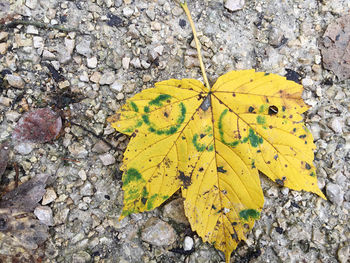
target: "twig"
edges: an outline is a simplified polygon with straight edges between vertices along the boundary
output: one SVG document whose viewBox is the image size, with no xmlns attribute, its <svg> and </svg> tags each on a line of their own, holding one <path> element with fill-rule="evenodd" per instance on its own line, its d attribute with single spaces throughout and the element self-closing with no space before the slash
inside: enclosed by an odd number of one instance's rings
<svg viewBox="0 0 350 263">
<path fill-rule="evenodd" d="M 72 121 L 69 121 L 70 124 L 77 126 L 81 128 L 85 131 L 89 133 L 97 138 L 101 140 L 113 149 L 116 148 L 113 145 L 103 138 L 92 131 L 86 128 L 80 124 L 76 123 Z"/>
<path fill-rule="evenodd" d="M 60 26 L 56 25 L 52 25 L 44 23 L 37 21 L 18 20 L 17 20 L 13 20 L 12 22 L 5 24 L 0 25 L 0 29 L 6 28 L 10 28 L 14 27 L 18 25 L 31 25 L 39 28 L 46 29 L 52 29 L 60 31 L 69 33 L 70 32 L 77 32 L 81 34 L 87 34 L 80 31 L 79 29 L 75 28 L 67 28 Z"/>
</svg>

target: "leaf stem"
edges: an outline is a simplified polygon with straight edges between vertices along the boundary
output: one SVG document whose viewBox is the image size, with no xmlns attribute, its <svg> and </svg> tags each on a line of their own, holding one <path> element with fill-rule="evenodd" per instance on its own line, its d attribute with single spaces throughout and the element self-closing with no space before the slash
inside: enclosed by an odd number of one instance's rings
<svg viewBox="0 0 350 263">
<path fill-rule="evenodd" d="M 186 2 L 177 1 L 183 9 L 185 13 L 186 14 L 192 29 L 193 34 L 196 46 L 198 57 L 200 63 L 200 67 L 202 72 L 203 80 L 204 78 L 205 85 L 210 92 L 210 90 L 211 88 L 207 77 L 204 65 L 202 58 L 199 40 L 198 40 L 196 31 L 195 26 L 193 21 L 189 10 Z"/>
</svg>

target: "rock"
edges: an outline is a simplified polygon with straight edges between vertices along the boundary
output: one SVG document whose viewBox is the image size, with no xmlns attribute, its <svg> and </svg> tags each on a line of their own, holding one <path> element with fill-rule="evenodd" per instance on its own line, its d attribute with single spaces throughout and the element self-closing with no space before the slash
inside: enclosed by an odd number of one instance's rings
<svg viewBox="0 0 350 263">
<path fill-rule="evenodd" d="M 339 248 L 337 253 L 339 261 L 341 262 L 339 263 L 348 263 L 350 259 L 350 245 L 347 245 Z"/>
<path fill-rule="evenodd" d="M 7 32 L 0 32 L 0 42 L 5 41 L 9 38 L 8 37 L 9 33 Z"/>
<path fill-rule="evenodd" d="M 245 4 L 245 1 L 243 0 L 226 0 L 225 4 L 225 8 L 226 8 L 230 11 L 235 11 L 239 10 L 243 8 Z"/>
<path fill-rule="evenodd" d="M 99 83 L 100 80 L 102 75 L 101 74 L 101 73 L 97 71 L 95 72 L 91 75 L 90 80 L 91 81 L 94 83 Z"/>
<path fill-rule="evenodd" d="M 144 60 L 143 61 L 142 59 L 141 64 L 144 69 L 147 69 L 152 65 L 150 64 Z"/>
<path fill-rule="evenodd" d="M 125 96 L 124 95 L 123 93 L 118 93 L 116 97 L 117 100 L 123 100 Z"/>
<path fill-rule="evenodd" d="M 34 48 L 43 48 L 44 46 L 44 41 L 42 37 L 36 36 L 34 37 L 33 38 L 33 44 Z"/>
<path fill-rule="evenodd" d="M 88 152 L 83 146 L 78 143 L 74 143 L 70 145 L 69 144 L 68 148 L 73 158 L 86 158 L 88 156 Z"/>
<path fill-rule="evenodd" d="M 328 26 L 323 36 L 323 40 L 321 50 L 323 61 L 323 66 L 327 69 L 333 71 L 340 81 L 350 78 L 350 54 L 349 50 L 350 44 L 350 16 L 349 14 L 339 18 L 333 23 Z"/>
<path fill-rule="evenodd" d="M 91 258 L 90 254 L 85 251 L 80 251 L 78 252 L 73 254 L 72 261 L 72 263 L 86 263 L 91 262 Z"/>
<path fill-rule="evenodd" d="M 10 147 L 9 142 L 6 142 L 6 141 L 0 144 L 0 179 L 6 169 L 8 162 L 10 158 Z"/>
<path fill-rule="evenodd" d="M 85 184 L 84 184 L 80 190 L 80 194 L 83 196 L 92 196 L 94 194 L 94 190 L 92 184 L 88 181 L 87 180 Z"/>
<path fill-rule="evenodd" d="M 26 32 L 27 34 L 38 35 L 39 33 L 39 32 L 37 28 L 31 25 L 28 25 L 27 30 L 26 28 Z"/>
<path fill-rule="evenodd" d="M 5 113 L 5 115 L 7 120 L 13 122 L 15 122 L 20 118 L 21 114 L 16 111 L 13 111 L 11 110 Z"/>
<path fill-rule="evenodd" d="M 104 154 L 99 156 L 99 157 L 103 164 L 103 165 L 107 166 L 115 163 L 116 160 L 115 160 L 114 156 L 108 153 Z"/>
<path fill-rule="evenodd" d="M 92 52 L 91 47 L 90 49 L 91 41 L 89 40 L 83 39 L 83 40 L 79 42 L 79 43 L 76 47 L 76 49 L 77 53 L 86 57 L 89 57 Z"/>
<path fill-rule="evenodd" d="M 127 8 L 126 6 L 123 10 L 123 15 L 128 18 L 129 18 L 133 15 L 134 11 L 134 10 L 127 6 Z"/>
<path fill-rule="evenodd" d="M 327 196 L 332 203 L 339 206 L 342 204 L 344 197 L 344 193 L 340 187 L 336 184 L 332 183 L 328 183 L 326 187 L 326 190 Z"/>
<path fill-rule="evenodd" d="M 153 21 L 155 18 L 155 13 L 153 8 L 151 9 L 147 9 L 146 12 L 147 17 L 149 17 L 149 19 Z"/>
<path fill-rule="evenodd" d="M 156 31 L 160 31 L 161 29 L 162 28 L 160 23 L 156 21 L 152 21 L 151 24 L 151 30 Z"/>
<path fill-rule="evenodd" d="M 7 52 L 8 48 L 8 45 L 5 41 L 5 43 L 0 43 L 0 54 L 3 55 Z"/>
<path fill-rule="evenodd" d="M 195 67 L 199 67 L 200 65 L 199 59 L 191 56 L 185 56 L 184 62 L 184 66 L 189 69 Z"/>
<path fill-rule="evenodd" d="M 33 9 L 35 9 L 37 5 L 37 0 L 26 0 L 25 4 L 28 8 Z"/>
<path fill-rule="evenodd" d="M 54 189 L 50 188 L 47 188 L 42 200 L 42 205 L 45 205 L 49 204 L 54 201 L 57 197 L 56 193 L 55 193 Z"/>
<path fill-rule="evenodd" d="M 65 81 L 60 81 L 58 84 L 59 89 L 64 89 L 69 87 L 70 86 L 70 82 L 67 80 L 63 80 Z"/>
<path fill-rule="evenodd" d="M 193 239 L 191 237 L 187 236 L 186 236 L 184 240 L 183 247 L 184 251 L 188 251 L 192 250 L 194 243 Z"/>
<path fill-rule="evenodd" d="M 130 63 L 134 68 L 139 69 L 141 68 L 141 63 L 139 58 L 138 57 L 134 57 L 130 62 Z"/>
<path fill-rule="evenodd" d="M 92 58 L 87 58 L 87 67 L 90 68 L 96 68 L 97 64 L 97 58 L 95 57 L 90 57 Z"/>
<path fill-rule="evenodd" d="M 162 45 L 160 45 L 156 47 L 155 46 L 154 50 L 157 54 L 161 56 L 163 54 L 164 48 Z"/>
<path fill-rule="evenodd" d="M 39 220 L 39 221 L 48 226 L 50 226 L 54 225 L 53 216 L 53 214 L 51 208 L 47 206 L 37 206 L 34 211 L 34 213 L 37 217 Z"/>
<path fill-rule="evenodd" d="M 333 117 L 329 123 L 329 127 L 336 133 L 341 134 L 343 130 L 343 122 L 341 118 L 339 117 Z"/>
<path fill-rule="evenodd" d="M 157 218 L 153 217 L 148 220 L 145 225 L 144 229 L 142 230 L 141 237 L 142 240 L 150 244 L 157 246 L 168 246 L 174 243 L 176 239 L 176 234 L 173 228 L 167 223 Z"/>
<path fill-rule="evenodd" d="M 42 58 L 45 60 L 55 60 L 56 58 L 56 56 L 51 52 L 47 50 L 44 50 L 42 54 Z"/>
<path fill-rule="evenodd" d="M 34 144 L 33 143 L 23 142 L 18 144 L 13 148 L 20 154 L 23 155 L 27 155 L 32 152 L 34 148 Z"/>
<path fill-rule="evenodd" d="M 181 197 L 170 202 L 166 205 L 164 207 L 163 212 L 163 216 L 171 219 L 177 223 L 180 223 L 188 225 L 189 223 L 185 214 L 183 204 L 183 200 Z"/>
<path fill-rule="evenodd" d="M 129 69 L 130 59 L 129 57 L 124 57 L 122 60 L 122 65 L 124 69 Z"/>
<path fill-rule="evenodd" d="M 8 82 L 10 86 L 17 88 L 23 88 L 25 83 L 24 82 L 22 78 L 20 76 L 12 74 L 7 74 L 5 77 L 5 78 Z"/>
<path fill-rule="evenodd" d="M 123 85 L 120 81 L 116 80 L 111 86 L 110 84 L 110 89 L 115 92 L 121 92 L 123 89 Z"/>
<path fill-rule="evenodd" d="M 85 181 L 87 178 L 86 172 L 84 170 L 80 170 L 78 173 L 78 174 L 81 179 L 81 180 Z"/>
<path fill-rule="evenodd" d="M 108 85 L 112 84 L 115 80 L 115 76 L 114 72 L 110 71 L 105 73 L 101 76 L 101 77 L 99 81 L 99 84 L 102 85 Z"/>
</svg>

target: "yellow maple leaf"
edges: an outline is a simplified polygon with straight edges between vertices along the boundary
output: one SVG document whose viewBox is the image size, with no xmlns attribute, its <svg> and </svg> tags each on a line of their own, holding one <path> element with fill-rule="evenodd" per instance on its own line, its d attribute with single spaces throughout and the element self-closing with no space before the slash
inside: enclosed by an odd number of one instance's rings
<svg viewBox="0 0 350 263">
<path fill-rule="evenodd" d="M 229 262 L 231 253 L 240 241 L 246 239 L 246 234 L 252 229 L 255 220 L 259 218 L 264 202 L 258 171 L 262 172 L 278 184 L 292 189 L 309 191 L 325 197 L 318 187 L 313 160 L 315 147 L 312 136 L 303 123 L 301 114 L 309 108 L 301 99 L 302 86 L 281 76 L 250 70 L 232 71 L 218 78 L 213 87 L 209 86 L 197 43 L 201 67 L 206 86 L 196 79 L 169 80 L 156 83 L 154 88 L 147 89 L 127 100 L 126 104 L 113 116 L 108 119 L 116 130 L 132 137 L 125 153 L 122 168 L 123 172 L 124 207 L 121 218 L 133 213 L 152 210 L 160 205 L 181 188 L 184 199 L 184 209 L 192 228 L 205 241 L 212 243 L 218 249 L 225 253 L 226 262 Z M 193 23 L 186 4 L 182 4 L 194 32 L 194 39 L 198 43 Z"/>
</svg>

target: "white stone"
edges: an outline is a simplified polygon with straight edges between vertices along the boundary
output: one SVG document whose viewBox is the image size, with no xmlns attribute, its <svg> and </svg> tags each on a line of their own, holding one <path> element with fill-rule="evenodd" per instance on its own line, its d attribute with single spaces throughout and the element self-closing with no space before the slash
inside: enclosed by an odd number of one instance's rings
<svg viewBox="0 0 350 263">
<path fill-rule="evenodd" d="M 108 153 L 104 154 L 103 154 L 99 156 L 99 157 L 103 164 L 104 165 L 106 166 L 114 164 L 116 160 L 115 160 L 114 156 Z"/>
<path fill-rule="evenodd" d="M 73 39 L 65 38 L 64 42 L 65 44 L 66 49 L 69 55 L 71 55 L 74 49 L 75 45 L 75 40 Z"/>
<path fill-rule="evenodd" d="M 124 69 L 129 69 L 130 59 L 129 57 L 124 57 L 122 60 L 122 65 Z"/>
<path fill-rule="evenodd" d="M 329 127 L 335 132 L 340 134 L 341 132 L 342 134 L 343 127 L 343 123 L 342 119 L 338 117 L 334 117 L 330 122 Z"/>
<path fill-rule="evenodd" d="M 87 67 L 90 68 L 96 68 L 97 64 L 97 58 L 95 57 L 90 57 L 92 58 L 87 58 Z"/>
<path fill-rule="evenodd" d="M 8 48 L 8 45 L 5 41 L 4 43 L 0 43 L 0 54 L 3 55 L 7 52 Z"/>
<path fill-rule="evenodd" d="M 78 174 L 81 179 L 81 180 L 85 181 L 87 178 L 86 172 L 84 170 L 80 170 L 78 173 Z"/>
<path fill-rule="evenodd" d="M 13 122 L 15 122 L 20 118 L 21 114 L 16 111 L 10 110 L 11 111 L 7 111 L 5 114 L 7 120 Z"/>
<path fill-rule="evenodd" d="M 139 69 L 141 68 L 141 63 L 139 58 L 138 57 L 134 57 L 130 62 L 130 63 L 134 68 Z"/>
<path fill-rule="evenodd" d="M 226 8 L 231 11 L 235 11 L 239 10 L 243 8 L 245 4 L 245 1 L 243 0 L 226 0 L 225 7 Z"/>
<path fill-rule="evenodd" d="M 339 206 L 343 203 L 344 196 L 344 192 L 342 190 L 339 185 L 332 183 L 328 183 L 326 187 L 326 190 L 327 196 L 332 203 Z"/>
<path fill-rule="evenodd" d="M 8 38 L 9 33 L 7 32 L 0 32 L 0 43 L 2 41 L 6 41 Z"/>
<path fill-rule="evenodd" d="M 53 214 L 51 208 L 47 206 L 39 206 L 35 208 L 34 213 L 39 220 L 44 224 L 48 226 L 50 226 L 54 225 Z"/>
<path fill-rule="evenodd" d="M 23 88 L 24 86 L 24 82 L 22 78 L 20 76 L 12 74 L 7 74 L 5 77 L 5 78 L 8 82 L 10 86 L 17 88 Z"/>
<path fill-rule="evenodd" d="M 25 4 L 28 8 L 33 9 L 35 9 L 37 5 L 37 0 L 26 0 Z"/>
<path fill-rule="evenodd" d="M 160 31 L 161 29 L 161 24 L 159 22 L 155 21 L 153 22 L 152 20 L 151 25 L 151 30 L 156 31 Z"/>
<path fill-rule="evenodd" d="M 27 34 L 38 35 L 39 33 L 38 29 L 32 25 L 28 25 L 26 32 Z"/>
<path fill-rule="evenodd" d="M 44 46 L 44 41 L 42 37 L 36 36 L 34 37 L 33 38 L 33 44 L 34 48 L 43 48 Z"/>
<path fill-rule="evenodd" d="M 134 10 L 129 7 L 125 7 L 123 10 L 123 15 L 128 18 L 132 16 L 134 12 Z"/>
<path fill-rule="evenodd" d="M 302 81 L 302 85 L 306 87 L 312 86 L 313 84 L 313 80 L 309 78 L 304 78 Z"/>
<path fill-rule="evenodd" d="M 162 55 L 164 50 L 164 47 L 161 45 L 160 45 L 154 48 L 155 53 L 156 52 L 160 55 Z"/>
<path fill-rule="evenodd" d="M 117 100 L 123 100 L 125 96 L 124 95 L 123 93 L 118 93 L 116 97 Z"/>
<path fill-rule="evenodd" d="M 123 89 L 123 85 L 121 81 L 117 80 L 111 85 L 110 84 L 110 89 L 115 92 L 121 92 Z"/>
<path fill-rule="evenodd" d="M 44 50 L 42 54 L 43 59 L 46 60 L 52 60 L 56 59 L 56 56 L 51 52 L 47 50 Z"/>
<path fill-rule="evenodd" d="M 188 251 L 192 250 L 194 243 L 193 239 L 191 237 L 187 236 L 186 236 L 184 240 L 183 247 L 184 251 Z"/>
<path fill-rule="evenodd" d="M 42 200 L 42 205 L 46 205 L 54 201 L 57 197 L 56 193 L 55 193 L 54 189 L 50 188 L 47 188 Z"/>
<path fill-rule="evenodd" d="M 158 246 L 168 246 L 174 243 L 176 239 L 176 234 L 173 228 L 167 223 L 157 218 L 152 217 L 154 218 L 151 218 L 146 222 L 145 227 L 142 231 L 141 235 L 141 239 L 146 242 L 153 245 Z"/>
<path fill-rule="evenodd" d="M 108 85 L 112 84 L 115 80 L 115 76 L 114 72 L 110 71 L 105 73 L 101 76 L 101 77 L 99 81 L 99 84 L 102 85 Z"/>
</svg>

